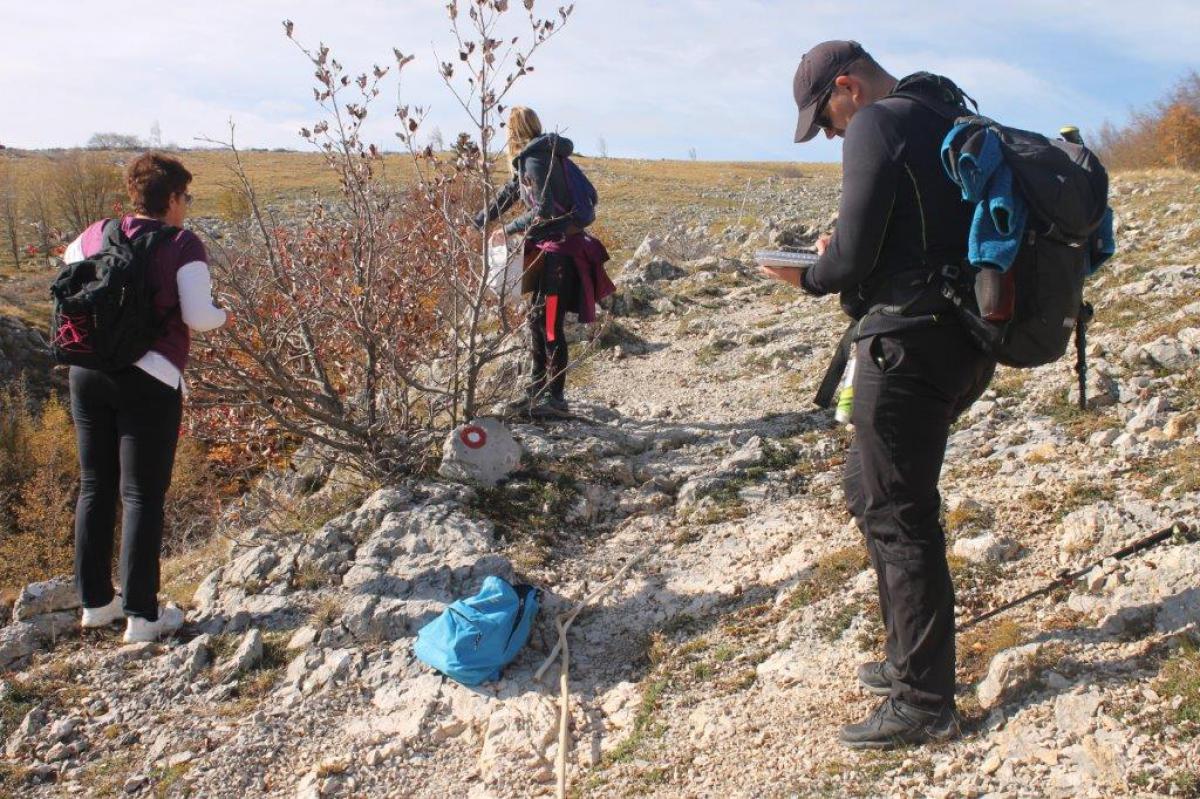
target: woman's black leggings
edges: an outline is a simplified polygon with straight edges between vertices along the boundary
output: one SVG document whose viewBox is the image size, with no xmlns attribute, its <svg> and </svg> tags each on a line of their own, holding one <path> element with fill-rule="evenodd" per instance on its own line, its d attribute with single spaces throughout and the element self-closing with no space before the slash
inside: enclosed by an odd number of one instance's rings
<svg viewBox="0 0 1200 799">
<path fill-rule="evenodd" d="M 537 285 L 532 295 L 533 305 L 529 317 L 533 370 L 532 379 L 535 386 L 548 389 L 550 396 L 561 399 L 564 395 L 566 375 L 569 363 L 568 343 L 564 334 L 564 319 L 568 310 L 574 311 L 579 279 L 574 265 L 570 256 L 544 252 L 544 261 Z"/>
<path fill-rule="evenodd" d="M 164 517 L 163 508 L 171 477 L 182 414 L 182 397 L 179 388 L 172 388 L 133 365 L 116 373 L 75 367 L 70 368 L 71 408 L 77 435 L 81 480 L 75 520 L 75 576 L 83 607 L 95 608 L 109 604 L 114 596 L 111 575 L 116 507 L 119 492 L 123 513 L 120 564 L 124 613 L 153 621 L 158 619 L 159 564 Z"/>
</svg>

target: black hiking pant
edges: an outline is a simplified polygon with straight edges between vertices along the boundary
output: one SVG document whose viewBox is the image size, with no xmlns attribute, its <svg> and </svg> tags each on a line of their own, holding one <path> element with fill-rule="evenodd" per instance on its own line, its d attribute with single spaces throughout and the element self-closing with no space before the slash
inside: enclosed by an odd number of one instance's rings
<svg viewBox="0 0 1200 799">
<path fill-rule="evenodd" d="M 532 297 L 532 306 L 528 321 L 530 333 L 533 385 L 536 391 L 547 390 L 552 397 L 560 399 L 564 397 L 566 374 L 569 364 L 568 344 L 564 332 L 565 313 L 575 310 L 579 291 L 579 278 L 571 256 L 553 253 L 542 253 L 541 269 Z"/>
<path fill-rule="evenodd" d="M 892 679 L 892 697 L 917 707 L 936 710 L 955 697 L 954 595 L 945 552 L 945 535 L 939 520 L 940 496 L 937 488 L 951 423 L 984 392 L 996 364 L 972 345 L 967 333 L 956 326 L 939 326 L 869 337 L 857 343 L 853 412 L 854 439 L 845 464 L 844 487 L 849 508 L 865 538 L 870 558 L 877 575 L 880 607 L 886 632 L 886 658 Z"/>
<path fill-rule="evenodd" d="M 111 575 L 116 507 L 119 492 L 123 512 L 120 560 L 124 613 L 153 621 L 158 619 L 159 564 L 164 518 L 163 507 L 172 472 L 182 413 L 182 397 L 179 388 L 172 388 L 133 365 L 115 373 L 71 366 L 70 373 L 71 409 L 77 436 L 81 481 L 75 519 L 75 574 L 82 605 L 91 608 L 107 605 L 114 597 Z"/>
</svg>

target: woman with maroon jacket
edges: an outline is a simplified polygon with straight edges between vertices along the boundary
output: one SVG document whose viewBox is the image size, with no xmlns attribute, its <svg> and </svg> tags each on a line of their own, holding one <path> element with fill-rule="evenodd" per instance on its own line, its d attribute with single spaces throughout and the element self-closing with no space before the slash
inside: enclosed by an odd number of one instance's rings
<svg viewBox="0 0 1200 799">
<path fill-rule="evenodd" d="M 157 597 L 165 495 L 169 487 L 182 415 L 183 373 L 187 362 L 191 331 L 202 332 L 218 328 L 230 319 L 225 311 L 213 306 L 206 251 L 196 234 L 182 228 L 192 198 L 187 189 L 193 177 L 177 158 L 150 152 L 135 159 L 126 168 L 125 185 L 135 213 L 120 218 L 121 232 L 131 240 L 168 226 L 180 230 L 154 247 L 147 277 L 163 332 L 147 353 L 129 367 L 112 372 L 74 366 L 70 368 L 71 409 L 77 435 L 81 481 L 75 521 L 75 575 L 83 609 L 83 627 L 103 627 L 125 618 L 125 642 L 151 641 L 175 631 L 184 621 L 178 607 L 159 608 Z M 67 249 L 64 258 L 69 264 L 95 256 L 103 246 L 106 219 L 89 226 Z M 116 595 L 110 578 L 118 491 L 123 509 L 120 561 L 122 595 Z"/>
</svg>

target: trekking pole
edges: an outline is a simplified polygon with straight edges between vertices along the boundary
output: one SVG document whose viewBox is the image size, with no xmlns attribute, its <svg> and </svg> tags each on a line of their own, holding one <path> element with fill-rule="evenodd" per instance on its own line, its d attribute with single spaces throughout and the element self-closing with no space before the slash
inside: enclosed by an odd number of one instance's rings
<svg viewBox="0 0 1200 799">
<path fill-rule="evenodd" d="M 1084 302 L 1081 306 L 1076 322 L 1076 329 L 1075 334 L 1077 355 L 1075 369 L 1078 378 L 1079 400 L 1079 406 L 1081 410 L 1087 411 L 1087 356 L 1086 352 L 1087 340 L 1087 327 L 1094 315 L 1094 308 L 1090 303 Z"/>
<path fill-rule="evenodd" d="M 1147 550 L 1165 541 L 1177 538 L 1185 542 L 1200 541 L 1200 536 L 1188 524 L 1176 523 L 1129 545 L 1076 571 L 1060 573 L 1059 577 L 1049 584 L 1003 604 L 969 620 L 956 628 L 958 632 L 964 631 L 1005 611 L 1025 603 L 1030 600 L 1050 593 L 1060 587 L 1068 585 L 1086 574 L 1098 565 L 1109 559 L 1122 560 L 1140 552 Z"/>
<path fill-rule="evenodd" d="M 1087 326 L 1094 314 L 1091 304 L 1083 303 L 1076 324 L 1076 341 L 1077 353 L 1076 368 L 1079 384 L 1079 406 L 1081 410 L 1087 410 L 1086 383 L 1087 368 L 1086 357 L 1086 334 Z M 1070 125 L 1061 126 L 1059 133 L 1063 140 L 1080 146 L 1084 145 L 1080 131 L 1076 126 Z"/>
</svg>

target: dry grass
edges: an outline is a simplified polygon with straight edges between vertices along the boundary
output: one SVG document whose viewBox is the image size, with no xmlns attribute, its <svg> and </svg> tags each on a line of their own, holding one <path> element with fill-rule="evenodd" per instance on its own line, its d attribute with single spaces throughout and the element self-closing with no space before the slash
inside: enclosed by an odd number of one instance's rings
<svg viewBox="0 0 1200 799">
<path fill-rule="evenodd" d="M 787 603 L 791 608 L 796 609 L 812 604 L 828 597 L 845 586 L 847 581 L 869 566 L 868 556 L 864 547 L 860 545 L 837 550 L 820 557 L 788 597 Z"/>
<path fill-rule="evenodd" d="M 26 584 L 73 571 L 74 508 L 79 479 L 75 434 L 66 405 L 54 395 L 38 409 L 20 391 L 0 390 L 0 594 L 12 593 Z M 216 475 L 201 443 L 186 437 L 180 441 L 167 502 L 164 541 L 167 551 L 189 552 L 199 543 L 208 540 L 209 518 L 220 497 L 227 493 L 218 488 Z M 167 562 L 164 568 L 164 586 L 169 597 L 177 598 L 203 578 L 187 567 L 194 561 L 186 554 L 178 563 Z"/>
<path fill-rule="evenodd" d="M 1016 622 L 1009 620 L 1001 620 L 997 622 L 976 628 L 963 634 L 958 643 L 958 669 L 960 678 L 963 682 L 973 684 L 979 682 L 986 674 L 991 661 L 999 652 L 1021 644 L 1026 640 L 1026 631 Z"/>
</svg>

